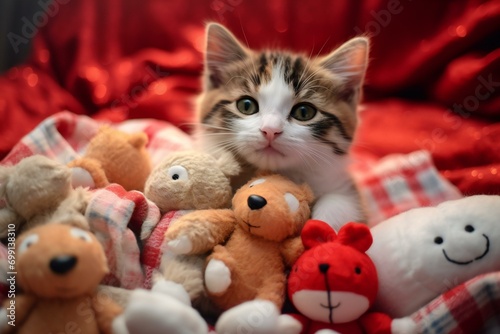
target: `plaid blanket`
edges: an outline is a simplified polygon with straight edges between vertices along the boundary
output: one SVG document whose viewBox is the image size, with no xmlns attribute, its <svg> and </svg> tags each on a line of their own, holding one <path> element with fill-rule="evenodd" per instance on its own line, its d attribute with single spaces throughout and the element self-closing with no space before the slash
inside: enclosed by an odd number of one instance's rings
<svg viewBox="0 0 500 334">
<path fill-rule="evenodd" d="M 94 192 L 86 212 L 91 227 L 103 245 L 107 255 L 111 272 L 102 283 L 129 289 L 141 287 L 150 288 L 152 274 L 159 265 L 164 247 L 163 235 L 170 225 L 186 211 L 169 212 L 162 217 L 158 208 L 140 192 L 124 190 L 120 185 L 112 184 Z M 372 226 L 396 214 L 415 207 L 433 205 L 462 196 L 458 190 L 443 178 L 435 168 L 429 153 L 424 150 L 404 155 L 389 156 L 379 161 L 358 158 L 352 166 L 351 172 L 360 190 L 363 201 L 368 210 L 368 221 Z M 422 333 L 475 333 L 482 328 L 499 328 L 500 324 L 496 318 L 500 311 L 500 272 L 477 277 L 452 289 L 412 315 Z M 47 119 L 19 142 L 1 163 L 5 165 L 15 164 L 25 157 L 35 154 L 42 154 L 63 163 L 67 163 L 83 154 L 88 143 L 102 124 L 85 116 L 78 116 L 68 112 L 62 112 Z M 192 148 L 192 138 L 169 123 L 153 120 L 130 120 L 113 126 L 125 132 L 145 131 L 149 138 L 148 149 L 154 165 L 170 152 Z M 7 253 L 4 245 L 0 245 L 0 269 L 6 261 Z M 7 285 L 0 285 L 0 292 L 8 290 Z"/>
</svg>

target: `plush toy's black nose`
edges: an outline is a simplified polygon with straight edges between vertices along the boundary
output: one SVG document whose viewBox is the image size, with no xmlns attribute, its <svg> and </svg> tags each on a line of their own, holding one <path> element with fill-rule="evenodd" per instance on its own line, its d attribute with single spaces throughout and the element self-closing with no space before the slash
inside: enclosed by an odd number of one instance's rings
<svg viewBox="0 0 500 334">
<path fill-rule="evenodd" d="M 73 269 L 77 262 L 77 258 L 75 256 L 63 255 L 62 256 L 58 256 L 51 259 L 50 263 L 50 267 L 51 269 L 55 274 L 62 275 Z"/>
<path fill-rule="evenodd" d="M 267 203 L 266 199 L 258 195 L 250 195 L 248 198 L 247 203 L 251 210 L 256 210 L 260 209 L 266 205 Z"/>
<path fill-rule="evenodd" d="M 330 265 L 329 264 L 321 263 L 323 264 L 319 264 L 319 266 L 318 266 L 321 273 L 326 273 L 330 267 Z"/>
</svg>

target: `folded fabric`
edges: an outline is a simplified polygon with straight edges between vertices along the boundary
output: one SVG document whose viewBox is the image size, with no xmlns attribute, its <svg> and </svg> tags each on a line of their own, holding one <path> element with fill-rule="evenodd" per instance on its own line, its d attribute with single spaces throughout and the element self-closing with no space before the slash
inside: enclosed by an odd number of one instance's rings
<svg viewBox="0 0 500 334">
<path fill-rule="evenodd" d="M 160 264 L 165 245 L 163 237 L 164 233 L 173 222 L 185 212 L 179 211 L 170 212 L 162 216 L 155 204 L 147 200 L 141 192 L 124 190 L 120 185 L 112 184 L 104 188 L 95 190 L 86 211 L 92 229 L 104 246 L 111 270 L 102 283 L 130 289 L 140 287 L 150 287 L 153 272 Z M 379 160 L 357 155 L 352 168 L 352 174 L 358 185 L 363 201 L 368 209 L 368 221 L 373 225 L 397 213 L 424 205 L 435 205 L 442 201 L 461 197 L 460 192 L 440 175 L 435 168 L 429 153 L 424 151 L 418 151 L 405 155 L 395 155 Z M 421 330 L 429 333 L 474 332 L 471 328 L 483 326 L 497 326 L 493 319 L 498 311 L 500 278 L 498 273 L 478 277 L 447 292 L 412 316 Z M 35 154 L 43 154 L 61 162 L 66 163 L 79 156 L 102 123 L 83 116 L 78 116 L 68 112 L 61 112 L 47 119 L 21 140 L 0 164 L 15 164 L 25 157 Z M 155 165 L 169 152 L 192 148 L 192 138 L 169 123 L 153 120 L 134 120 L 113 125 L 124 131 L 145 131 L 150 139 L 148 147 Z M 3 293 L 9 291 L 5 273 L 7 258 L 6 245 L 0 244 L 0 266 L 2 270 L 0 289 Z"/>
</svg>

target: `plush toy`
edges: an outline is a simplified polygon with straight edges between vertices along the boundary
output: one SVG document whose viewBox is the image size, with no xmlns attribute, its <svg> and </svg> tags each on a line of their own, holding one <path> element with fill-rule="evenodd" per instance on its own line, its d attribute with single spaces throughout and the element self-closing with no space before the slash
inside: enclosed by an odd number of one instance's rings
<svg viewBox="0 0 500 334">
<path fill-rule="evenodd" d="M 232 195 L 229 178 L 239 173 L 240 167 L 231 155 L 222 155 L 218 160 L 208 154 L 195 151 L 181 151 L 170 154 L 153 170 L 147 180 L 144 192 L 145 196 L 156 204 L 160 209 L 162 213 L 175 210 L 195 210 L 225 208 L 230 207 Z"/>
<path fill-rule="evenodd" d="M 310 217 L 310 205 L 313 200 L 312 190 L 306 185 L 298 185 L 278 174 L 254 178 L 236 192 L 232 201 L 232 209 L 222 210 L 199 210 L 186 215 L 167 231 L 165 237 L 170 241 L 168 245 L 175 252 L 186 254 L 199 254 L 214 249 L 207 261 L 204 277 L 206 289 L 210 297 L 221 309 L 226 310 L 217 323 L 216 329 L 219 334 L 235 332 L 241 318 L 252 314 L 251 309 L 259 305 L 265 308 L 271 304 L 270 311 L 280 310 L 283 304 L 285 289 L 285 266 L 292 263 L 302 250 L 299 234 L 304 222 Z"/>
<path fill-rule="evenodd" d="M 113 325 L 113 334 L 151 334 L 161 333 L 176 334 L 201 334 L 208 333 L 208 327 L 206 322 L 195 309 L 191 308 L 190 298 L 182 286 L 171 281 L 159 280 L 154 285 L 151 290 L 137 289 L 131 293 L 128 304 L 123 313 L 114 320 Z"/>
<path fill-rule="evenodd" d="M 317 220 L 309 220 L 303 229 L 301 235 L 303 244 L 306 250 L 299 258 L 293 266 L 288 279 L 288 290 L 289 298 L 297 309 L 304 316 L 296 316 L 303 325 L 302 333 L 315 333 L 320 330 L 326 329 L 341 333 L 391 333 L 392 319 L 386 314 L 368 311 L 375 301 L 378 285 L 377 271 L 372 261 L 365 253 L 372 243 L 372 238 L 369 228 L 359 223 L 348 223 L 339 230 L 338 235 L 327 223 Z M 410 333 L 414 330 L 410 319 L 409 326 L 402 325 L 400 321 L 396 322 L 397 332 Z M 401 326 L 406 330 L 401 331 Z"/>
<path fill-rule="evenodd" d="M 170 154 L 153 170 L 146 183 L 144 195 L 159 207 L 162 213 L 178 210 L 192 210 L 230 208 L 232 195 L 230 183 L 230 177 L 239 173 L 241 167 L 231 155 L 223 155 L 217 159 L 208 154 L 195 151 L 181 151 Z M 160 267 L 163 278 L 180 284 L 184 287 L 190 296 L 194 307 L 200 310 L 205 314 L 217 314 L 214 306 L 206 296 L 203 284 L 203 271 L 206 255 L 177 255 L 164 250 Z M 161 230 L 164 219 L 155 227 Z M 170 227 L 176 224 L 175 220 L 170 224 Z M 146 245 L 150 244 L 146 241 Z"/>
<path fill-rule="evenodd" d="M 188 212 L 183 210 L 226 208 L 230 206 L 232 191 L 229 180 L 230 176 L 238 174 L 240 167 L 230 154 L 216 159 L 205 153 L 194 151 L 180 151 L 168 155 L 154 168 L 147 180 L 144 192 L 145 196 L 156 204 L 165 216 L 154 226 L 143 226 L 141 237 L 144 241 L 143 254 L 142 258 L 153 265 L 145 267 L 146 280 L 156 281 L 150 291 L 139 289 L 132 292 L 120 291 L 118 299 L 128 299 L 123 315 L 115 321 L 116 333 L 138 334 L 164 332 L 174 334 L 202 333 L 208 331 L 206 322 L 192 306 L 207 316 L 217 316 L 220 312 L 207 297 L 203 283 L 203 272 L 206 254 L 186 255 L 177 255 L 160 246 L 166 243 L 164 236 L 165 230 L 177 223 L 173 217 L 181 217 Z M 160 270 L 153 276 L 158 264 Z M 105 289 L 109 294 L 110 288 Z"/>
<path fill-rule="evenodd" d="M 442 203 L 435 207 L 416 208 L 393 217 L 371 228 L 374 241 L 368 253 L 378 269 L 380 286 L 376 305 L 378 309 L 394 317 L 398 317 L 410 315 L 444 292 L 480 274 L 500 270 L 500 230 L 499 226 L 500 208 L 500 196 L 477 195 Z"/>
<path fill-rule="evenodd" d="M 83 157 L 71 161 L 68 166 L 73 168 L 74 186 L 80 185 L 87 186 L 91 188 L 100 188 L 104 187 L 110 183 L 117 183 L 127 190 L 135 190 L 142 191 L 146 180 L 151 172 L 151 167 L 150 156 L 146 149 L 146 145 L 148 141 L 147 135 L 142 132 L 133 133 L 131 134 L 120 131 L 104 125 L 90 141 Z"/>
<path fill-rule="evenodd" d="M 0 328 L 2 333 L 34 334 L 79 332 L 89 334 L 96 333 L 111 333 L 112 321 L 122 310 L 107 297 L 96 294 L 96 288 L 108 271 L 106 259 L 103 248 L 94 235 L 79 228 L 61 224 L 47 224 L 29 230 L 19 236 L 16 242 L 16 283 L 20 289 L 14 298 L 6 300 L 0 316 Z"/>
<path fill-rule="evenodd" d="M 0 166 L 0 198 L 3 198 L 3 205 L 0 203 L 0 237 L 6 237 L 9 224 L 13 224 L 18 231 L 30 228 L 51 221 L 63 222 L 68 221 L 83 228 L 88 228 L 88 224 L 83 215 L 87 206 L 91 194 L 83 188 L 73 189 L 71 183 L 71 169 L 64 165 L 44 156 L 34 155 L 23 159 L 17 164 L 13 166 Z"/>
</svg>

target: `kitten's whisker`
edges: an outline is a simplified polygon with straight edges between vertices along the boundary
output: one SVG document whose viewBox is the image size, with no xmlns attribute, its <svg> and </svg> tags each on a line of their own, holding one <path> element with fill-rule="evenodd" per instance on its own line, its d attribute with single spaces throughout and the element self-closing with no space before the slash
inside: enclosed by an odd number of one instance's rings
<svg viewBox="0 0 500 334">
<path fill-rule="evenodd" d="M 227 82 L 223 85 L 227 86 L 232 80 L 236 78 L 240 78 L 250 83 L 252 82 L 246 77 L 242 76 L 235 76 L 231 77 L 228 81 L 225 81 Z"/>
<path fill-rule="evenodd" d="M 309 64 L 309 62 L 311 59 L 312 54 L 314 49 L 314 45 L 312 49 L 311 47 L 311 53 L 310 51 L 309 57 L 307 57 L 305 66 L 304 67 L 300 77 L 299 78 L 298 82 L 302 82 L 303 77 L 306 72 L 306 70 Z"/>
<path fill-rule="evenodd" d="M 328 37 L 322 46 L 319 50 L 315 57 L 316 58 L 318 58 L 320 55 L 322 51 L 328 42 L 330 38 L 331 37 Z"/>
<path fill-rule="evenodd" d="M 226 130 L 230 131 L 231 129 L 229 127 L 225 127 L 212 124 L 202 123 L 200 124 L 198 124 L 205 128 L 217 129 Z"/>
</svg>

